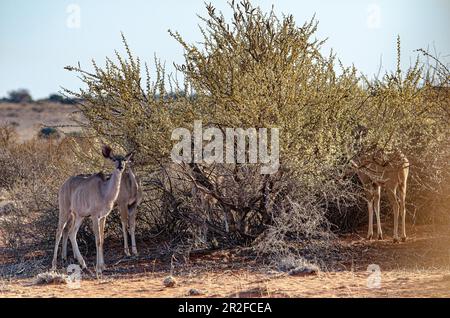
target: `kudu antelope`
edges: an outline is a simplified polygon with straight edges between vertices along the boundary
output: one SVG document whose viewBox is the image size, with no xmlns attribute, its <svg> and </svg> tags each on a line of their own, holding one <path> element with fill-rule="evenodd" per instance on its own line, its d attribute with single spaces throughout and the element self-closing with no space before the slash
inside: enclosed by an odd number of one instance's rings
<svg viewBox="0 0 450 318">
<path fill-rule="evenodd" d="M 136 217 L 137 208 L 142 200 L 142 190 L 139 178 L 134 173 L 129 164 L 125 173 L 123 173 L 119 193 L 117 200 L 117 204 L 120 215 L 124 241 L 124 252 L 126 256 L 130 256 L 130 253 L 128 243 L 128 233 L 130 233 L 132 253 L 136 257 L 138 254 L 135 237 Z"/>
<path fill-rule="evenodd" d="M 224 206 L 221 207 L 219 200 L 212 193 L 220 194 L 220 190 L 224 191 L 225 180 L 225 176 L 215 174 L 207 169 L 204 172 L 202 168 L 198 167 L 198 171 L 201 175 L 206 176 L 211 189 L 209 191 L 206 187 L 199 184 L 192 175 L 190 171 L 184 171 L 193 183 L 191 191 L 192 196 L 200 208 L 203 212 L 207 213 L 207 220 L 210 221 L 210 214 L 215 208 L 220 207 L 223 209 L 224 217 L 224 222 L 225 232 L 228 233 L 235 230 L 235 221 L 232 213 L 228 207 Z"/>
<path fill-rule="evenodd" d="M 86 268 L 86 264 L 79 250 L 76 239 L 77 233 L 85 217 L 91 217 L 95 237 L 97 257 L 96 266 L 97 272 L 101 272 L 105 267 L 103 255 L 104 231 L 106 219 L 118 198 L 121 183 L 122 175 L 126 165 L 132 157 L 133 153 L 124 156 L 126 157 L 113 155 L 111 148 L 105 145 L 102 149 L 102 153 L 104 157 L 112 161 L 115 165 L 115 169 L 110 178 L 108 179 L 101 173 L 88 176 L 84 175 L 71 177 L 61 186 L 58 197 L 59 201 L 59 218 L 52 264 L 52 269 L 56 271 L 58 249 L 60 241 L 67 227 L 66 243 L 68 237 L 71 241 L 74 256 L 80 264 L 83 269 Z M 63 243 L 63 248 L 66 248 Z"/>
<path fill-rule="evenodd" d="M 383 239 L 380 217 L 380 205 L 381 187 L 385 188 L 388 198 L 393 209 L 394 221 L 393 239 L 395 243 L 399 242 L 398 229 L 398 218 L 400 213 L 402 220 L 402 233 L 401 240 L 406 242 L 406 228 L 405 224 L 406 218 L 405 200 L 406 198 L 407 180 L 409 172 L 409 162 L 405 155 L 398 150 L 385 158 L 380 153 L 360 155 L 355 159 L 351 161 L 364 188 L 368 205 L 368 215 L 369 219 L 367 240 L 373 239 L 373 212 L 375 211 L 377 226 L 377 231 L 378 239 Z"/>
<path fill-rule="evenodd" d="M 139 179 L 134 173 L 129 165 L 127 165 L 122 175 L 119 193 L 116 202 L 120 215 L 124 242 L 124 252 L 126 256 L 131 256 L 128 243 L 128 234 L 130 235 L 131 239 L 133 255 L 137 256 L 138 254 L 136 242 L 135 238 L 136 218 L 137 207 L 142 202 L 142 190 Z M 68 232 L 68 228 L 66 225 L 62 238 L 62 257 L 63 261 L 67 261 L 67 246 L 69 233 Z M 89 177 L 90 175 L 85 176 L 77 176 L 80 177 Z M 108 179 L 112 176 L 110 175 L 106 177 Z"/>
</svg>

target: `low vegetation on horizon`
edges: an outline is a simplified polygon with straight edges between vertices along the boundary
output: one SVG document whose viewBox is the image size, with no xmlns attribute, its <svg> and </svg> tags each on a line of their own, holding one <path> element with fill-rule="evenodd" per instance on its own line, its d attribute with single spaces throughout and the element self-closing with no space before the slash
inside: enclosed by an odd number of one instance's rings
<svg viewBox="0 0 450 318">
<path fill-rule="evenodd" d="M 55 93 L 51 94 L 46 98 L 34 100 L 29 90 L 25 89 L 17 89 L 15 90 L 9 91 L 6 97 L 0 98 L 0 103 L 24 104 L 31 103 L 56 103 L 70 105 L 74 105 L 78 102 L 82 102 L 74 98 L 66 97 L 60 94 Z"/>
</svg>

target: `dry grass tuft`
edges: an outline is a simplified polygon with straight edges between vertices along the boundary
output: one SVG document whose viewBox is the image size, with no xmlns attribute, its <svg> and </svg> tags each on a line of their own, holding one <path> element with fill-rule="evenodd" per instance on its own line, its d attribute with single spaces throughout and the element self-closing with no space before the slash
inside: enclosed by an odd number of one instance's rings
<svg viewBox="0 0 450 318">
<path fill-rule="evenodd" d="M 292 276 L 313 276 L 318 275 L 319 271 L 319 270 L 316 266 L 310 267 L 306 267 L 302 266 L 293 269 L 288 272 L 289 275 Z"/>
<path fill-rule="evenodd" d="M 298 276 L 317 275 L 320 270 L 318 266 L 309 262 L 302 258 L 296 258 L 291 255 L 286 257 L 285 257 L 280 260 L 278 266 L 278 270 L 283 272 L 287 272 L 290 276 Z"/>
<path fill-rule="evenodd" d="M 36 276 L 33 282 L 34 285 L 48 285 L 53 284 L 51 285 L 62 284 L 66 284 L 67 282 L 67 277 L 66 275 L 55 272 L 43 272 L 45 273 L 41 273 Z"/>
</svg>

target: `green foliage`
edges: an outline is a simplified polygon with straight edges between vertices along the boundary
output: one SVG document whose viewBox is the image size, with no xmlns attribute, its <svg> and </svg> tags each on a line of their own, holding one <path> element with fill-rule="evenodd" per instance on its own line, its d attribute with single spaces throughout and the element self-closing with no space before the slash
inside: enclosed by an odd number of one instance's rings
<svg viewBox="0 0 450 318">
<path fill-rule="evenodd" d="M 369 133 L 366 139 L 366 143 L 371 146 L 386 151 L 391 151 L 395 149 L 400 149 L 408 156 L 414 157 L 423 151 L 434 151 L 442 142 L 448 128 L 443 122 L 441 116 L 435 116 L 441 112 L 436 104 L 427 100 L 434 87 L 424 76 L 424 68 L 418 57 L 413 66 L 408 69 L 404 75 L 400 68 L 400 37 L 397 41 L 398 55 L 398 67 L 396 72 L 384 75 L 383 78 L 365 82 L 370 97 L 359 121 L 368 129 Z"/>
<path fill-rule="evenodd" d="M 199 43 L 187 43 L 179 32 L 169 32 L 185 50 L 185 62 L 176 69 L 185 76 L 182 84 L 167 77 L 163 63 L 155 59 L 156 78 L 152 82 L 147 64 L 142 69 L 140 59 L 133 56 L 123 35 L 126 58 L 116 52 L 116 61 L 107 58 L 104 68 L 93 61 L 93 72 L 84 71 L 80 66 L 65 68 L 77 73 L 86 86 L 78 92 L 65 91 L 81 101 L 80 109 L 88 122 L 85 128 L 96 137 L 95 142 L 107 142 L 128 150 L 138 149 L 137 157 L 140 172 L 145 171 L 144 181 L 153 187 L 145 193 L 155 204 L 148 204 L 148 213 L 162 216 L 171 222 L 167 227 L 177 236 L 181 225 L 189 227 L 210 222 L 223 237 L 223 213 L 226 209 L 243 222 L 248 219 L 253 228 L 247 231 L 243 225 L 240 234 L 253 238 L 290 213 L 300 213 L 296 219 L 301 220 L 306 202 L 320 215 L 326 212 L 330 220 L 348 218 L 357 219 L 354 209 L 358 201 L 357 190 L 352 180 L 342 180 L 350 159 L 362 151 L 387 154 L 401 149 L 412 162 L 412 189 L 419 192 L 438 187 L 442 179 L 438 177 L 441 171 L 448 171 L 448 122 L 449 118 L 448 93 L 449 80 L 448 69 L 438 62 L 433 70 L 419 60 L 404 72 L 400 68 L 401 38 L 397 39 L 398 62 L 396 71 L 371 80 L 359 75 L 355 66 L 344 66 L 332 51 L 326 56 L 323 51 L 324 40 L 315 38 L 318 24 L 315 18 L 298 28 L 292 16 L 278 17 L 273 10 L 267 13 L 245 1 L 235 4 L 233 0 L 230 5 L 233 14 L 230 22 L 211 5 L 207 5 L 207 14 L 200 29 L 204 39 Z M 168 162 L 172 143 L 170 136 L 175 127 L 192 127 L 194 119 L 202 119 L 208 126 L 225 127 L 280 128 L 281 171 L 278 175 L 265 178 L 255 177 L 246 166 L 212 167 L 230 179 L 219 192 L 207 171 L 209 167 L 191 167 L 192 171 L 170 175 Z M 194 215 L 201 215 L 189 187 L 190 181 L 197 179 L 205 188 L 230 196 L 219 200 L 214 221 L 205 216 L 194 222 Z M 291 226 L 275 237 L 295 237 Z M 365 134 L 357 136 L 363 127 Z M 97 156 L 81 154 L 85 158 Z M 192 235 L 196 230 L 186 230 Z M 271 242 L 270 247 L 281 242 Z"/>
<path fill-rule="evenodd" d="M 82 80 L 88 87 L 77 92 L 65 91 L 83 101 L 79 107 L 85 117 L 89 122 L 88 129 L 93 131 L 106 142 L 117 145 L 130 150 L 139 150 L 139 158 L 145 158 L 144 164 L 151 166 L 157 165 L 161 160 L 169 158 L 171 147 L 170 135 L 173 129 L 182 125 L 184 120 L 189 120 L 189 115 L 184 109 L 187 98 L 178 87 L 173 91 L 167 92 L 165 85 L 166 77 L 163 65 L 155 59 L 156 80 L 152 83 L 147 63 L 145 67 L 146 76 L 144 88 L 141 76 L 141 64 L 139 58 L 133 57 L 124 36 L 122 36 L 128 59 L 124 59 L 116 52 L 117 63 L 107 57 L 105 68 L 100 68 L 95 61 L 92 61 L 95 73 L 84 72 L 80 67 L 66 67 L 67 70 L 78 72 Z"/>
<path fill-rule="evenodd" d="M 308 185 L 323 183 L 330 170 L 344 154 L 353 124 L 353 109 L 362 99 L 364 92 L 359 85 L 359 80 L 354 67 L 344 67 L 331 51 L 330 56 L 323 56 L 321 49 L 325 41 L 313 38 L 319 24 L 313 19 L 298 28 L 292 16 L 286 16 L 279 20 L 273 11 L 267 14 L 252 6 L 247 0 L 239 4 L 230 4 L 234 14 L 231 22 L 227 23 L 221 13 L 217 13 L 214 7 L 207 5 L 208 17 L 202 19 L 206 25 L 201 31 L 203 35 L 202 46 L 186 43 L 179 33 L 171 33 L 185 49 L 186 63 L 178 67 L 185 75 L 201 98 L 201 113 L 204 119 L 221 127 L 280 127 L 281 151 L 281 159 L 283 164 L 290 167 L 297 176 L 301 176 Z"/>
</svg>

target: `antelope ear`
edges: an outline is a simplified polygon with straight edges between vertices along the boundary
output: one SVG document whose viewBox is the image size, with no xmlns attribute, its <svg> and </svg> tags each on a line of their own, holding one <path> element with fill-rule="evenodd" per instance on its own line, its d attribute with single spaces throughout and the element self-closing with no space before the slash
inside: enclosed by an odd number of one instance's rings
<svg viewBox="0 0 450 318">
<path fill-rule="evenodd" d="M 134 149 L 133 151 L 132 151 L 125 156 L 125 158 L 128 162 L 129 161 L 134 157 L 135 151 Z"/>
<path fill-rule="evenodd" d="M 112 150 L 110 146 L 104 145 L 103 144 L 102 150 L 102 154 L 105 158 L 110 159 L 111 159 Z"/>
</svg>

